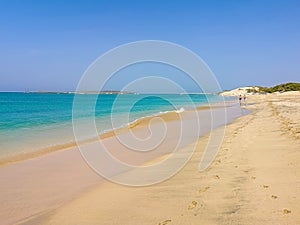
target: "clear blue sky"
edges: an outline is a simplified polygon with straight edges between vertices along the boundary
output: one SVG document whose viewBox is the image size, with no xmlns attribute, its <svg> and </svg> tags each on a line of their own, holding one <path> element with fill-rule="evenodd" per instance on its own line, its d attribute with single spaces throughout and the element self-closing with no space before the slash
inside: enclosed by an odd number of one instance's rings
<svg viewBox="0 0 300 225">
<path fill-rule="evenodd" d="M 173 0 L 145 1 L 88 1 L 55 1 L 4 0 L 0 2 L 0 91 L 49 90 L 74 90 L 81 76 L 89 64 L 96 58 L 110 49 L 128 42 L 149 39 L 169 41 L 182 45 L 192 50 L 205 60 L 217 77 L 223 89 L 229 89 L 244 85 L 260 85 L 269 86 L 284 82 L 300 80 L 300 1 L 228 0 L 177 1 Z M 194 91 L 192 85 L 189 91 Z M 110 87 L 117 88 L 117 84 Z"/>
</svg>

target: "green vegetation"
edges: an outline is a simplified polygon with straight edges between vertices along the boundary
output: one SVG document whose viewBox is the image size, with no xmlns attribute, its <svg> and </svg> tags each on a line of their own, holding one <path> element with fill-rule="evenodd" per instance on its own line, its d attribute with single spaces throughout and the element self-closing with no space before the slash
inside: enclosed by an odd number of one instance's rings
<svg viewBox="0 0 300 225">
<path fill-rule="evenodd" d="M 270 93 L 277 92 L 296 91 L 300 91 L 300 83 L 285 83 L 287 84 L 283 84 L 277 85 L 273 87 L 267 88 L 269 87 L 259 87 L 259 91 L 262 92 L 266 92 Z"/>
</svg>

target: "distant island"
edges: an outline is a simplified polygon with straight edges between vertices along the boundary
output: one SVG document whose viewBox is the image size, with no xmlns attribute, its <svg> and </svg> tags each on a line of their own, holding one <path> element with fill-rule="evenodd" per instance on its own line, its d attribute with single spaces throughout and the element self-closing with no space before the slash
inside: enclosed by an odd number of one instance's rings
<svg viewBox="0 0 300 225">
<path fill-rule="evenodd" d="M 38 94 L 138 94 L 134 92 L 117 91 L 74 91 L 64 92 L 60 91 L 56 92 L 52 91 L 28 91 L 23 93 Z"/>
</svg>

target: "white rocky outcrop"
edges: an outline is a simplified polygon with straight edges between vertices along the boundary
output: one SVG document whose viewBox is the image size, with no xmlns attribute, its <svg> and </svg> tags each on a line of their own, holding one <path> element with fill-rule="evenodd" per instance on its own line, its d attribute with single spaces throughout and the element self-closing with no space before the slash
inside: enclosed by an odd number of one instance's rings
<svg viewBox="0 0 300 225">
<path fill-rule="evenodd" d="M 220 93 L 220 95 L 225 96 L 235 96 L 242 95 L 254 92 L 258 92 L 259 91 L 259 87 L 254 86 L 251 86 L 247 87 L 240 87 L 233 90 L 227 91 L 223 91 L 225 92 Z"/>
</svg>

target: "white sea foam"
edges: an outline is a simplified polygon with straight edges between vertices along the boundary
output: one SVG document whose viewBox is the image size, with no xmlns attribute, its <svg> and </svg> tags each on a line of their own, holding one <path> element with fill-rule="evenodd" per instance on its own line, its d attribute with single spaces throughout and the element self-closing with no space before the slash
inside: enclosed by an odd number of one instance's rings
<svg viewBox="0 0 300 225">
<path fill-rule="evenodd" d="M 185 111 L 185 110 L 182 106 L 180 109 L 175 111 L 177 113 L 181 113 Z"/>
</svg>

